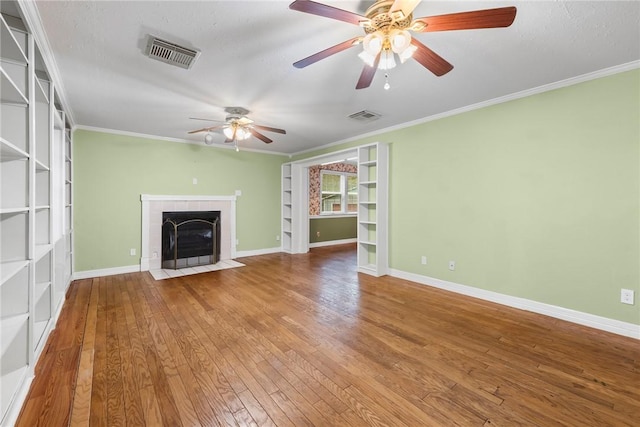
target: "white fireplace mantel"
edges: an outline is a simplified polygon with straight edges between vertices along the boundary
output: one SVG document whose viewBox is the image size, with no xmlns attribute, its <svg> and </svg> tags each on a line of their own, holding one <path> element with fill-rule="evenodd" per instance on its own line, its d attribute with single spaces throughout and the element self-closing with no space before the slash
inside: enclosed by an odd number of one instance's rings
<svg viewBox="0 0 640 427">
<path fill-rule="evenodd" d="M 196 195 L 161 195 L 141 194 L 142 212 L 142 234 L 140 267 L 141 271 L 161 268 L 161 238 L 162 212 L 169 211 L 179 212 L 184 211 L 221 211 L 221 260 L 236 258 L 236 196 Z"/>
</svg>

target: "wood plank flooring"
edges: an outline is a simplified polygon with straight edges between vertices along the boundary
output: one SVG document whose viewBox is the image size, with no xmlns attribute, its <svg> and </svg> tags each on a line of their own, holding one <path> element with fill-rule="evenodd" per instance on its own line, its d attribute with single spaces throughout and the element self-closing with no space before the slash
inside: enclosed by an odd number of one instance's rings
<svg viewBox="0 0 640 427">
<path fill-rule="evenodd" d="M 389 277 L 375 278 L 355 273 L 355 249 L 353 245 L 314 249 L 305 255 L 272 254 L 241 259 L 247 267 L 156 281 L 146 272 L 77 281 L 72 284 L 58 324 L 37 367 L 37 373 L 17 426 L 362 426 L 640 426 L 640 341 L 521 311 Z"/>
</svg>

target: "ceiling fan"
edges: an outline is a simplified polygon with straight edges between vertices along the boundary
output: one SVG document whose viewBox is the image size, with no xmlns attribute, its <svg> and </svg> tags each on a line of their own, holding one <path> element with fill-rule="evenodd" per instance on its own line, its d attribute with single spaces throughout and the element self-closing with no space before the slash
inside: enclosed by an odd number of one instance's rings
<svg viewBox="0 0 640 427">
<path fill-rule="evenodd" d="M 437 76 L 441 76 L 452 70 L 454 66 L 409 34 L 412 33 L 507 27 L 515 20 L 516 7 L 507 7 L 480 10 L 417 18 L 413 19 L 413 11 L 421 0 L 378 0 L 365 11 L 365 16 L 309 0 L 297 0 L 290 4 L 290 9 L 346 22 L 363 28 L 365 35 L 355 37 L 316 53 L 292 64 L 298 68 L 302 68 L 361 43 L 364 49 L 358 56 L 366 62 L 355 89 L 369 88 L 377 69 L 387 70 L 396 66 L 395 58 L 396 54 L 402 63 L 412 57 Z M 385 89 L 390 88 L 387 80 Z"/>
<path fill-rule="evenodd" d="M 207 145 L 213 144 L 213 136 L 212 131 L 221 130 L 226 138 L 224 143 L 234 143 L 236 151 L 239 151 L 238 145 L 238 141 L 245 140 L 253 136 L 268 144 L 274 141 L 257 130 L 286 134 L 286 130 L 256 124 L 246 116 L 251 112 L 243 107 L 226 107 L 224 111 L 228 114 L 223 124 L 199 129 L 187 132 L 191 134 L 202 132 L 207 132 L 204 139 Z M 217 121 L 208 119 L 192 118 L 198 120 Z"/>
</svg>

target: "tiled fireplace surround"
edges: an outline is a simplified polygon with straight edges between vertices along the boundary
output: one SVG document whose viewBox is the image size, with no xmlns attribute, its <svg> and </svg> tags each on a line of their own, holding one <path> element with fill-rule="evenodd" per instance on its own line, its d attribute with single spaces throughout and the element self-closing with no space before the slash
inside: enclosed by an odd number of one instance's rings
<svg viewBox="0 0 640 427">
<path fill-rule="evenodd" d="M 161 237 L 162 213 L 169 211 L 175 212 L 184 211 L 221 211 L 221 249 L 220 260 L 228 260 L 236 257 L 236 196 L 181 195 L 157 195 L 141 194 L 142 208 L 142 224 L 141 271 L 161 269 Z"/>
</svg>

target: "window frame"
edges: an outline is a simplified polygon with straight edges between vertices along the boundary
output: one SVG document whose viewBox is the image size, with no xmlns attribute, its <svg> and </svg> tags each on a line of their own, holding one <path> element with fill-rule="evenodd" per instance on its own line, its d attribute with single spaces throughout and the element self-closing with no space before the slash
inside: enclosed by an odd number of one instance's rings
<svg viewBox="0 0 640 427">
<path fill-rule="evenodd" d="M 333 216 L 337 215 L 346 216 L 357 216 L 357 209 L 352 212 L 348 212 L 348 202 L 349 192 L 347 184 L 348 180 L 348 177 L 357 177 L 357 173 L 339 171 L 335 171 L 327 169 L 322 169 L 320 172 L 320 187 L 319 191 L 320 207 L 320 216 Z M 341 207 L 340 211 L 323 211 L 323 194 L 339 194 L 341 197 Z M 324 175 L 335 175 L 340 176 L 340 193 L 330 192 L 324 192 L 323 187 Z M 357 198 L 358 193 L 356 188 L 355 193 Z"/>
</svg>

